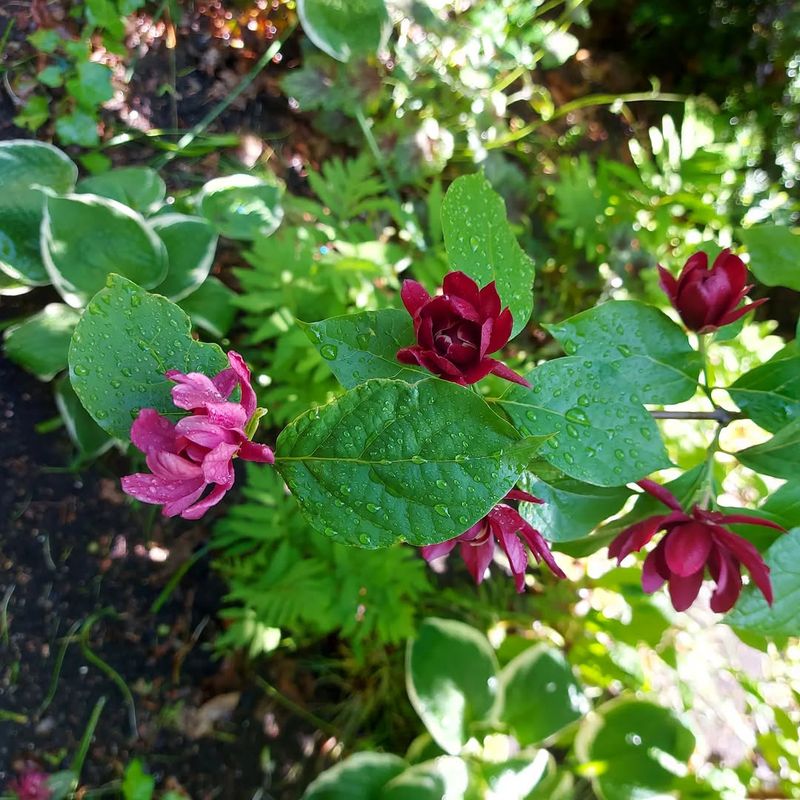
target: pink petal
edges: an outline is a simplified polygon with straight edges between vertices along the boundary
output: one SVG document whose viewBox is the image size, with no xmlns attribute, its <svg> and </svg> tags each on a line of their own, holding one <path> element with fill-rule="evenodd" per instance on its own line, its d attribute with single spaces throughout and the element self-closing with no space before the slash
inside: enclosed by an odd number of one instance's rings
<svg viewBox="0 0 800 800">
<path fill-rule="evenodd" d="M 130 434 L 132 443 L 140 450 L 146 454 L 156 451 L 176 452 L 176 438 L 175 425 L 168 419 L 151 408 L 142 408 L 132 425 Z"/>
<path fill-rule="evenodd" d="M 195 502 L 203 493 L 208 485 L 203 483 L 193 491 L 171 502 L 165 504 L 162 510 L 162 515 L 168 517 L 172 517 L 180 515 L 183 516 L 183 512 Z"/>
<path fill-rule="evenodd" d="M 457 537 L 439 543 L 421 547 L 422 557 L 429 563 L 437 559 L 448 555 L 459 542 L 459 538 Z"/>
<path fill-rule="evenodd" d="M 240 403 L 221 402 L 223 403 L 210 403 L 206 405 L 206 414 L 207 420 L 210 424 L 221 426 L 230 430 L 241 430 L 247 422 L 249 416 L 246 409 Z"/>
<path fill-rule="evenodd" d="M 228 489 L 234 484 L 234 472 L 232 460 L 240 446 L 221 443 L 209 452 L 204 459 L 202 465 L 203 475 L 207 483 L 213 483 L 223 486 Z"/>
<path fill-rule="evenodd" d="M 220 502 L 226 493 L 227 489 L 217 484 L 208 495 L 194 505 L 188 508 L 181 513 L 181 518 L 192 520 L 196 520 L 202 517 L 208 509 Z"/>
<path fill-rule="evenodd" d="M 682 507 L 678 501 L 674 496 L 667 488 L 648 479 L 644 479 L 636 483 L 644 490 L 668 507 L 676 511 L 681 511 Z"/>
<path fill-rule="evenodd" d="M 401 299 L 410 316 L 415 317 L 420 309 L 431 300 L 431 297 L 422 285 L 416 281 L 412 280 L 404 280 L 401 289 Z"/>
<path fill-rule="evenodd" d="M 236 443 L 241 436 L 236 432 L 209 421 L 208 415 L 201 415 L 186 416 L 177 422 L 175 428 L 177 433 L 193 443 L 210 449 L 223 442 L 228 443 Z"/>
<path fill-rule="evenodd" d="M 202 489 L 204 484 L 201 477 L 195 480 L 179 481 L 169 481 L 153 474 L 137 473 L 122 477 L 121 484 L 123 491 L 127 494 L 142 502 L 153 504 L 161 504 L 178 499 L 196 490 L 198 486 Z"/>
<path fill-rule="evenodd" d="M 682 577 L 686 577 L 702 570 L 707 560 L 712 547 L 713 541 L 711 533 L 705 525 L 695 522 L 691 522 L 676 526 L 664 537 L 664 553 L 667 566 L 671 573 Z"/>
<path fill-rule="evenodd" d="M 211 378 L 212 382 L 217 390 L 224 398 L 228 398 L 238 383 L 238 377 L 236 373 L 232 368 L 227 368 Z"/>
<path fill-rule="evenodd" d="M 245 412 L 245 420 L 249 419 L 255 410 L 257 403 L 256 396 L 251 383 L 251 377 L 250 372 L 243 358 L 236 351 L 228 351 L 228 359 L 232 369 L 236 375 L 240 387 L 241 395 L 240 403 Z"/>
<path fill-rule="evenodd" d="M 703 569 L 694 574 L 687 576 L 680 576 L 674 575 L 670 577 L 668 587 L 672 604 L 676 611 L 684 611 L 691 606 L 698 594 L 702 585 L 703 577 Z"/>
<path fill-rule="evenodd" d="M 244 441 L 239 448 L 239 457 L 246 461 L 274 464 L 275 459 L 274 452 L 269 446 L 248 441 Z"/>
<path fill-rule="evenodd" d="M 172 389 L 173 403 L 179 408 L 190 410 L 197 409 L 203 409 L 210 403 L 221 403 L 226 401 L 209 377 L 200 373 L 194 373 L 184 374 L 173 370 L 166 373 L 169 379 L 178 382 Z"/>
<path fill-rule="evenodd" d="M 183 481 L 199 479 L 203 474 L 200 465 L 180 455 L 158 451 L 149 453 L 146 457 L 146 462 L 153 474 L 169 481 Z"/>
<path fill-rule="evenodd" d="M 481 583 L 492 560 L 494 552 L 495 542 L 493 536 L 488 536 L 479 543 L 465 542 L 460 542 L 460 553 L 470 573 L 477 584 Z"/>
</svg>

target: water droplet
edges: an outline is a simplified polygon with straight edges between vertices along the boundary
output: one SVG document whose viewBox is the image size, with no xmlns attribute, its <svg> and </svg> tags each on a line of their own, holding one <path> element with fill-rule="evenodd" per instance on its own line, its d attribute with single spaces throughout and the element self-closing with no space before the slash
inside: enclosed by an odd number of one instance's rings
<svg viewBox="0 0 800 800">
<path fill-rule="evenodd" d="M 534 421 L 538 418 L 535 412 L 531 410 L 530 409 L 527 413 L 526 411 L 526 416 L 529 420 Z"/>
<path fill-rule="evenodd" d="M 577 401 L 579 406 L 588 407 L 591 403 L 590 399 L 587 394 L 583 394 L 578 397 Z"/>
<path fill-rule="evenodd" d="M 327 344 L 320 347 L 320 353 L 323 358 L 327 360 L 333 360 L 337 357 L 338 349 L 335 345 Z"/>
<path fill-rule="evenodd" d="M 457 454 L 454 458 L 454 460 L 458 463 L 462 463 L 468 460 L 468 456 L 464 454 Z"/>
<path fill-rule="evenodd" d="M 577 429 L 572 424 L 566 424 L 566 430 L 567 434 L 573 438 L 579 438 L 579 434 Z"/>
<path fill-rule="evenodd" d="M 564 456 L 564 460 L 569 464 L 573 464 L 574 462 L 574 456 L 570 453 L 565 451 Z"/>
<path fill-rule="evenodd" d="M 121 381 L 115 379 L 110 382 L 111 387 L 116 389 L 121 387 L 120 386 L 122 385 Z"/>
<path fill-rule="evenodd" d="M 469 240 L 470 246 L 472 248 L 473 252 L 477 251 L 480 245 L 480 241 L 477 236 L 471 236 Z"/>
<path fill-rule="evenodd" d="M 380 509 L 381 507 L 373 503 L 367 503 L 366 506 L 367 510 L 371 513 L 377 513 Z"/>
<path fill-rule="evenodd" d="M 344 495 L 350 494 L 351 490 L 350 485 L 349 487 L 347 484 L 343 484 L 339 486 L 339 490 L 341 494 L 346 494 Z"/>
<path fill-rule="evenodd" d="M 74 373 L 79 376 L 84 376 L 88 375 L 90 370 L 84 365 L 76 365 L 74 368 Z"/>
<path fill-rule="evenodd" d="M 614 455 L 617 460 L 624 460 L 625 458 L 625 454 L 622 450 L 618 449 L 614 451 Z"/>
<path fill-rule="evenodd" d="M 133 307 L 137 307 L 141 305 L 142 301 L 142 295 L 138 294 L 132 294 L 130 300 L 130 305 Z"/>
<path fill-rule="evenodd" d="M 448 508 L 442 504 L 438 504 L 434 506 L 434 511 L 438 514 L 443 517 L 448 517 L 450 516 Z"/>
<path fill-rule="evenodd" d="M 417 464 L 423 464 L 427 463 L 426 459 L 418 455 L 413 455 L 410 459 L 412 463 Z"/>
<path fill-rule="evenodd" d="M 132 373 L 132 372 L 131 368 L 124 367 L 120 370 L 121 374 L 125 377 L 131 377 Z"/>
<path fill-rule="evenodd" d="M 622 356 L 627 357 L 631 356 L 632 352 L 630 348 L 627 345 L 621 344 L 617 346 L 617 349 Z"/>
<path fill-rule="evenodd" d="M 101 316 L 105 317 L 107 315 L 104 309 L 96 303 L 89 303 L 88 309 L 91 315 Z"/>
<path fill-rule="evenodd" d="M 366 333 L 361 333 L 356 336 L 356 340 L 359 347 L 363 349 L 367 349 L 370 339 L 370 335 Z"/>
<path fill-rule="evenodd" d="M 108 417 L 108 412 L 104 410 L 100 410 L 96 411 L 96 417 L 99 419 L 104 419 Z"/>
<path fill-rule="evenodd" d="M 448 485 L 447 482 L 441 479 L 437 479 L 439 480 L 436 480 L 436 485 L 441 489 L 446 489 Z"/>
<path fill-rule="evenodd" d="M 571 340 L 566 340 L 563 344 L 564 351 L 568 355 L 574 355 L 577 351 L 577 346 L 575 342 Z"/>
<path fill-rule="evenodd" d="M 585 411 L 580 408 L 574 407 L 576 408 L 569 409 L 565 414 L 566 419 L 582 425 L 590 425 L 589 419 Z"/>
<path fill-rule="evenodd" d="M 371 537 L 365 533 L 361 533 L 359 536 L 359 541 L 362 545 L 367 546 L 371 545 Z"/>
<path fill-rule="evenodd" d="M 333 529 L 329 527 L 325 527 L 324 530 L 324 534 L 329 537 L 335 537 L 338 533 Z"/>
</svg>

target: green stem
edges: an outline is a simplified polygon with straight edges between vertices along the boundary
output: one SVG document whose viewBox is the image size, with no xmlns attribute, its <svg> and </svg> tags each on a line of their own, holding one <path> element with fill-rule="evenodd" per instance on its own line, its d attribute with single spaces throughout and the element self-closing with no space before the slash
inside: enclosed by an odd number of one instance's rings
<svg viewBox="0 0 800 800">
<path fill-rule="evenodd" d="M 210 545 L 207 544 L 198 550 L 189 558 L 185 560 L 175 572 L 152 605 L 150 610 L 151 614 L 157 614 L 168 600 L 178 584 L 190 569 L 202 558 L 210 551 Z"/>
<path fill-rule="evenodd" d="M 257 676 L 256 681 L 266 694 L 288 710 L 315 726 L 318 730 L 323 731 L 333 736 L 342 741 L 339 731 L 327 722 L 293 701 L 274 687 L 261 677 Z"/>
<path fill-rule="evenodd" d="M 57 655 L 49 688 L 48 693 L 37 712 L 40 715 L 49 707 L 56 694 L 62 668 L 66 652 L 81 624 L 80 619 L 71 626 L 62 642 L 61 646 Z"/>
<path fill-rule="evenodd" d="M 100 717 L 106 702 L 105 696 L 101 696 L 95 705 L 81 740 L 80 747 L 73 760 L 71 766 L 71 772 L 74 773 L 76 782 L 79 781 L 80 775 Z"/>
<path fill-rule="evenodd" d="M 399 193 L 389 171 L 384 157 L 373 134 L 370 126 L 365 116 L 361 107 L 357 106 L 355 110 L 355 116 L 370 150 L 392 198 L 399 204 L 401 203 Z"/>
</svg>

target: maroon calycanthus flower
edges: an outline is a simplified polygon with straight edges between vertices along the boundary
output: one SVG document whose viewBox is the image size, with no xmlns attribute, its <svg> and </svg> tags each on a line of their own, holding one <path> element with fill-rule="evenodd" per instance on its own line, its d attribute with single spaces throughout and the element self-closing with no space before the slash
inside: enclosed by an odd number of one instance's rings
<svg viewBox="0 0 800 800">
<path fill-rule="evenodd" d="M 659 265 L 660 285 L 688 329 L 700 333 L 708 333 L 735 321 L 768 300 L 764 298 L 744 306 L 738 307 L 753 285 L 746 285 L 747 273 L 746 266 L 740 258 L 725 248 L 716 258 L 712 267 L 708 269 L 708 255 L 702 252 L 695 253 L 688 259 L 677 279 L 672 276 L 669 271 Z"/>
<path fill-rule="evenodd" d="M 444 542 L 422 547 L 422 555 L 429 563 L 448 554 L 459 544 L 461 555 L 476 583 L 481 583 L 494 555 L 496 542 L 500 545 L 507 558 L 514 577 L 517 591 L 523 593 L 525 586 L 524 578 L 528 563 L 528 556 L 525 547 L 526 543 L 537 562 L 544 561 L 555 575 L 560 578 L 566 577 L 555 561 L 546 541 L 514 508 L 504 503 L 499 503 L 489 513 L 461 535 Z M 514 489 L 507 494 L 504 500 L 518 500 L 541 504 L 543 501 L 523 491 Z"/>
<path fill-rule="evenodd" d="M 631 552 L 641 550 L 660 530 L 666 532 L 654 550 L 647 555 L 643 568 L 642 586 L 645 592 L 653 593 L 667 582 L 672 604 L 677 611 L 685 611 L 696 599 L 707 569 L 716 586 L 710 604 L 713 611 L 720 613 L 728 612 L 735 604 L 742 589 L 741 565 L 746 567 L 754 582 L 771 606 L 773 599 L 768 567 L 753 544 L 722 526 L 732 524 L 760 525 L 783 531 L 781 526 L 762 518 L 746 515 L 728 514 L 702 509 L 695 505 L 690 513 L 685 512 L 675 497 L 664 487 L 649 480 L 642 480 L 637 484 L 672 510 L 669 514 L 653 516 L 632 525 L 620 533 L 609 546 L 609 557 L 617 559 L 619 564 Z"/>
<path fill-rule="evenodd" d="M 50 800 L 52 793 L 48 785 L 49 775 L 41 771 L 35 765 L 26 768 L 17 778 L 9 783 L 8 788 L 11 792 L 19 800 Z"/>
<path fill-rule="evenodd" d="M 233 458 L 238 457 L 248 461 L 274 464 L 274 453 L 270 447 L 250 441 L 265 410 L 256 407 L 256 397 L 250 381 L 250 372 L 240 355 L 232 351 L 227 354 L 230 366 L 212 378 L 199 373 L 184 374 L 172 369 L 165 376 L 177 384 L 171 391 L 175 407 L 193 412 L 174 423 L 151 408 L 143 408 L 131 427 L 131 440 L 146 456 L 146 462 L 152 474 L 139 473 L 122 477 L 122 488 L 128 494 L 145 503 L 163 505 L 162 515 L 198 519 L 211 507 L 218 503 L 234 483 Z M 228 399 L 238 385 L 241 399 L 234 403 Z M 205 495 L 208 486 L 214 487 Z"/>
<path fill-rule="evenodd" d="M 462 272 L 450 272 L 444 277 L 441 295 L 432 298 L 420 283 L 412 280 L 404 280 L 401 292 L 403 303 L 412 317 L 417 344 L 398 350 L 397 359 L 403 363 L 422 366 L 443 379 L 463 385 L 474 384 L 490 373 L 528 387 L 527 381 L 501 362 L 489 357 L 507 343 L 512 331 L 513 322 L 510 309 L 502 309 L 495 280 L 480 289 L 475 281 Z"/>
</svg>

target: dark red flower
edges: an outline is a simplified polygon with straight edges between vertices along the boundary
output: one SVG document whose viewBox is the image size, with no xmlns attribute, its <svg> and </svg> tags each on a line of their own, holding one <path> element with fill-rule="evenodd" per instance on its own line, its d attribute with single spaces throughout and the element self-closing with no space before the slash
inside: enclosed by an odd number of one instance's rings
<svg viewBox="0 0 800 800">
<path fill-rule="evenodd" d="M 764 526 L 783 531 L 782 527 L 768 520 L 748 515 L 729 515 L 702 509 L 695 505 L 690 513 L 684 512 L 676 498 L 664 487 L 644 479 L 638 484 L 672 510 L 668 514 L 652 516 L 625 529 L 609 545 L 609 556 L 621 562 L 631 552 L 640 550 L 660 531 L 667 531 L 658 544 L 646 557 L 643 568 L 642 586 L 645 592 L 653 593 L 667 582 L 672 604 L 677 611 L 685 611 L 696 599 L 707 569 L 716 586 L 710 604 L 713 611 L 720 613 L 728 612 L 736 602 L 742 589 L 741 566 L 744 565 L 769 604 L 773 601 L 769 570 L 757 549 L 747 540 L 721 526 L 732 524 L 747 524 Z"/>
<path fill-rule="evenodd" d="M 712 332 L 736 320 L 765 302 L 765 298 L 744 306 L 738 307 L 753 285 L 746 285 L 747 269 L 741 259 L 726 249 L 717 256 L 712 267 L 708 269 L 708 255 L 702 252 L 695 253 L 688 259 L 677 280 L 663 267 L 659 265 L 660 285 L 688 329 L 700 333 Z"/>
<path fill-rule="evenodd" d="M 465 385 L 476 383 L 490 373 L 528 387 L 527 381 L 500 361 L 488 357 L 506 344 L 511 334 L 513 322 L 509 308 L 501 309 L 501 303 L 494 280 L 482 289 L 464 272 L 450 272 L 443 279 L 443 294 L 432 298 L 420 283 L 412 280 L 404 281 L 401 294 L 404 305 L 412 317 L 417 344 L 397 351 L 397 359 L 403 363 L 422 366 L 443 379 Z"/>
<path fill-rule="evenodd" d="M 52 793 L 48 785 L 49 775 L 32 765 L 24 771 L 14 780 L 9 783 L 8 788 L 19 800 L 50 800 Z"/>
<path fill-rule="evenodd" d="M 524 578 L 528 562 L 528 557 L 523 541 L 528 545 L 537 562 L 543 560 L 554 574 L 560 578 L 566 577 L 555 561 L 544 538 L 512 507 L 500 502 L 489 513 L 461 535 L 441 543 L 422 547 L 422 556 L 429 562 L 449 554 L 458 543 L 462 557 L 477 584 L 481 583 L 494 554 L 496 541 L 500 545 L 508 560 L 518 592 L 524 592 Z M 544 502 L 522 490 L 511 490 L 505 499 L 539 503 Z"/>
</svg>

